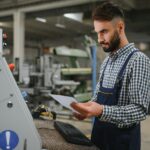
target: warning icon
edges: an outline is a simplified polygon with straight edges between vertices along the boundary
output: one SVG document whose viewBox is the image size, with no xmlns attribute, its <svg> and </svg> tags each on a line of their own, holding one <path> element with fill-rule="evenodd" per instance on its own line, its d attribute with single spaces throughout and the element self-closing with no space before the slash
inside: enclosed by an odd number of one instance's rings
<svg viewBox="0 0 150 150">
<path fill-rule="evenodd" d="M 9 130 L 6 130 L 0 133 L 0 148 L 3 150 L 12 150 L 16 147 L 19 142 L 19 138 L 17 134 L 13 131 Z"/>
</svg>

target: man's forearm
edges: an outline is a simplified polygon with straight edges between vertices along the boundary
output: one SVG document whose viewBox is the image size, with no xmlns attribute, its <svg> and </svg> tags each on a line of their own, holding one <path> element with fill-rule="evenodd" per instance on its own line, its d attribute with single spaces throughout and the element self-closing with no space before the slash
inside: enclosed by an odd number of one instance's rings
<svg viewBox="0 0 150 150">
<path fill-rule="evenodd" d="M 139 105 L 138 105 L 130 104 L 132 105 L 120 106 L 106 106 L 105 104 L 102 115 L 98 118 L 102 121 L 104 121 L 116 124 L 118 126 L 127 126 L 131 124 L 136 123 L 140 121 L 145 119 L 146 117 L 146 109 L 145 109 Z"/>
</svg>

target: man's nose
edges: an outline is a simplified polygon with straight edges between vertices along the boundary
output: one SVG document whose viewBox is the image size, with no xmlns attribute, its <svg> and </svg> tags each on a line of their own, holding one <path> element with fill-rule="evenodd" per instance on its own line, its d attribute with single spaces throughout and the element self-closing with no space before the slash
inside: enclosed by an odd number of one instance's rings
<svg viewBox="0 0 150 150">
<path fill-rule="evenodd" d="M 98 43 L 103 44 L 104 44 L 104 40 L 100 39 L 98 39 Z"/>
<path fill-rule="evenodd" d="M 105 41 L 103 36 L 102 35 L 98 35 L 98 43 L 103 43 Z"/>
<path fill-rule="evenodd" d="M 100 44 L 104 44 L 105 42 L 105 40 L 100 38 L 98 38 L 98 43 Z"/>
</svg>

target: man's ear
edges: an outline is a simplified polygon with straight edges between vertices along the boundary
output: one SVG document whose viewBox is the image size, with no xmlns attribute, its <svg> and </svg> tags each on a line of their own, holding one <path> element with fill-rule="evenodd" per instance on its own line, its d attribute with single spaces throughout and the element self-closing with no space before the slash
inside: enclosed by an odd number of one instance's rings
<svg viewBox="0 0 150 150">
<path fill-rule="evenodd" d="M 117 27 L 118 25 L 118 32 L 120 33 L 124 32 L 125 26 L 124 22 L 123 21 L 119 21 Z"/>
</svg>

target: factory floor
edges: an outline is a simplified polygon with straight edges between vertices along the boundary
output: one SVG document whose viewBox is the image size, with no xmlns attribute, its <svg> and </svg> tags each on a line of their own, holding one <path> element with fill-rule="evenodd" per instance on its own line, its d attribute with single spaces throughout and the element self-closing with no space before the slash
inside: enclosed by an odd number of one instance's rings
<svg viewBox="0 0 150 150">
<path fill-rule="evenodd" d="M 141 126 L 141 150 L 149 150 L 150 148 L 150 116 L 148 116 L 146 120 L 142 121 Z M 57 119 L 64 122 L 68 122 L 68 123 L 72 124 L 83 132 L 86 136 L 90 138 L 91 129 L 92 127 L 91 120 L 81 121 L 79 121 L 75 119 Z"/>
<path fill-rule="evenodd" d="M 149 150 L 150 148 L 150 116 L 148 116 L 146 120 L 142 121 L 141 125 L 141 129 L 142 141 L 142 149 L 140 150 Z"/>
</svg>

